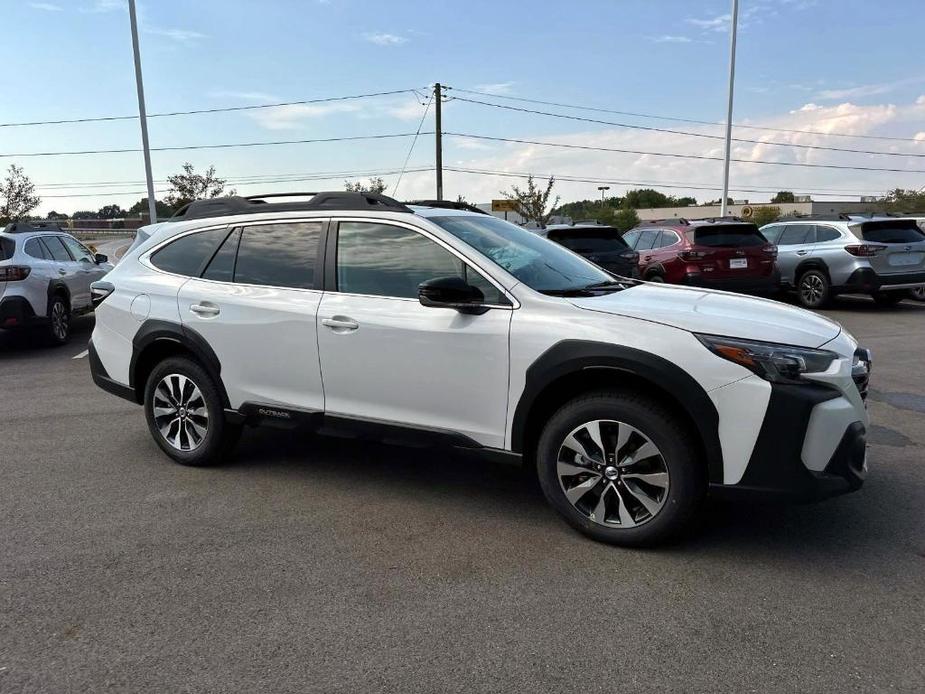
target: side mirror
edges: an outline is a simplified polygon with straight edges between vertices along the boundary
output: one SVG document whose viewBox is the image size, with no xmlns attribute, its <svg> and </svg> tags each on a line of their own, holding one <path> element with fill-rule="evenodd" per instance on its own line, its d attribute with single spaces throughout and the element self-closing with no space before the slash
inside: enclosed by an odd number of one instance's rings
<svg viewBox="0 0 925 694">
<path fill-rule="evenodd" d="M 463 313 L 478 314 L 485 313 L 488 309 L 483 305 L 484 296 L 481 290 L 466 283 L 460 276 L 450 276 L 431 279 L 420 284 L 418 290 L 420 304 L 429 307 L 452 308 Z"/>
<path fill-rule="evenodd" d="M 108 261 L 108 256 L 104 254 L 99 253 L 95 253 L 95 260 L 96 264 L 100 264 L 107 263 Z"/>
</svg>

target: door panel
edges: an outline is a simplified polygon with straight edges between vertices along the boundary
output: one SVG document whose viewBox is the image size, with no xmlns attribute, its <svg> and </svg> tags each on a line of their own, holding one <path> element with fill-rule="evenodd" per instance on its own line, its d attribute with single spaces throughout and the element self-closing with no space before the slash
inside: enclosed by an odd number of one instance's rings
<svg viewBox="0 0 925 694">
<path fill-rule="evenodd" d="M 815 225 L 809 224 L 788 224 L 783 226 L 783 230 L 778 240 L 778 250 L 777 265 L 780 272 L 782 281 L 792 284 L 796 283 L 797 279 L 794 275 L 797 267 L 801 262 L 812 254 L 815 238 Z"/>
<path fill-rule="evenodd" d="M 461 432 L 487 446 L 503 447 L 507 409 L 510 310 L 492 309 L 481 315 L 466 315 L 452 309 L 426 307 L 411 299 L 328 293 L 322 298 L 319 316 L 318 339 L 326 397 L 325 408 L 327 413 Z"/>
</svg>

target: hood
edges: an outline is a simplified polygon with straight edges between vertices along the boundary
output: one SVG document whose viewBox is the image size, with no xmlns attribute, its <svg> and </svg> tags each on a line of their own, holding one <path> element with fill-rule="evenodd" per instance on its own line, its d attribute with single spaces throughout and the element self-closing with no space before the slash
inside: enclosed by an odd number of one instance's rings
<svg viewBox="0 0 925 694">
<path fill-rule="evenodd" d="M 643 283 L 629 289 L 595 297 L 569 298 L 571 303 L 582 309 L 647 320 L 693 332 L 816 348 L 832 340 L 842 331 L 839 324 L 811 312 L 771 300 L 750 297 L 728 292 L 651 283 Z"/>
</svg>

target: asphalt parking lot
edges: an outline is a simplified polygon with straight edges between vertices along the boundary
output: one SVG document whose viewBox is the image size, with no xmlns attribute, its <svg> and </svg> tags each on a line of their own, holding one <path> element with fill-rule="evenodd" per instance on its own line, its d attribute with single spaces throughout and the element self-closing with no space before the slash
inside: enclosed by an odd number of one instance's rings
<svg viewBox="0 0 925 694">
<path fill-rule="evenodd" d="M 232 463 L 216 469 L 188 469 L 169 462 L 150 439 L 140 409 L 94 388 L 83 352 L 93 317 L 75 320 L 73 341 L 66 348 L 38 348 L 12 335 L 0 335 L 0 408 L 0 692 L 153 691 L 701 691 L 923 691 L 925 676 L 925 303 L 880 309 L 867 299 L 843 299 L 829 312 L 873 350 L 871 472 L 861 492 L 809 507 L 711 505 L 700 534 L 682 545 L 643 552 L 598 545 L 567 528 L 518 469 L 456 454 L 258 430 L 247 431 Z"/>
</svg>

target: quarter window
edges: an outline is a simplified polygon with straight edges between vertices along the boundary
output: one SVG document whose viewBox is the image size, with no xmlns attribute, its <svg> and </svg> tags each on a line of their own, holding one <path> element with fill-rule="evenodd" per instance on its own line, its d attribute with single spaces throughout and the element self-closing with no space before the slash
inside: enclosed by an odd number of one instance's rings
<svg viewBox="0 0 925 694">
<path fill-rule="evenodd" d="M 170 243 L 154 253 L 149 261 L 156 267 L 167 272 L 187 276 L 199 276 L 202 267 L 228 233 L 227 228 L 220 228 L 186 235 Z"/>
<path fill-rule="evenodd" d="M 641 232 L 639 241 L 635 247 L 636 250 L 650 250 L 656 245 L 660 231 L 658 230 L 645 230 Z"/>
<path fill-rule="evenodd" d="M 27 241 L 24 247 L 25 254 L 36 259 L 50 259 L 50 257 L 47 253 L 44 246 L 39 239 L 34 238 Z"/>
<path fill-rule="evenodd" d="M 840 238 L 839 232 L 835 229 L 831 227 L 816 225 L 816 243 L 836 240 Z"/>
<path fill-rule="evenodd" d="M 782 232 L 784 227 L 780 225 L 772 225 L 761 229 L 760 232 L 769 242 L 776 245 L 779 241 Z"/>
<path fill-rule="evenodd" d="M 451 253 L 431 240 L 412 230 L 379 223 L 343 222 L 339 224 L 337 242 L 337 285 L 340 292 L 400 298 L 418 298 L 418 286 L 425 281 L 440 277 L 459 276 L 482 291 L 487 304 L 506 303 L 499 291 L 490 282 Z"/>
<path fill-rule="evenodd" d="M 305 289 L 314 289 L 314 270 L 323 222 L 296 222 L 253 226 L 244 228 L 239 245 L 233 280 L 238 283 Z"/>
</svg>

